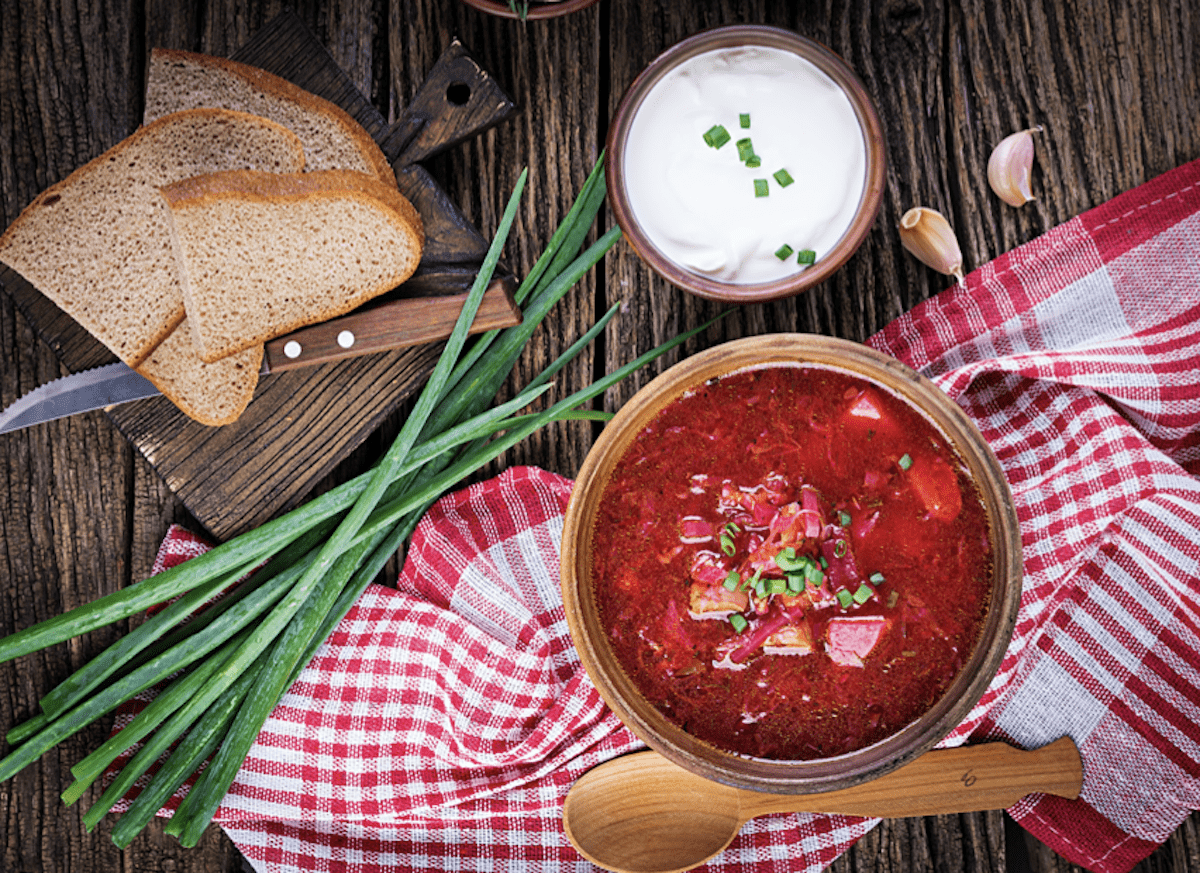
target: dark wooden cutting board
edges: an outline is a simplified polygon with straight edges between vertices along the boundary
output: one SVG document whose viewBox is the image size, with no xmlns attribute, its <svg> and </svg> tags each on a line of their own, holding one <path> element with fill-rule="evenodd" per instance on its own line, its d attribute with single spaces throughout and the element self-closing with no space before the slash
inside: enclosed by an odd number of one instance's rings
<svg viewBox="0 0 1200 873">
<path fill-rule="evenodd" d="M 425 382 L 441 347 L 434 343 L 263 376 L 247 412 L 234 424 L 214 429 L 192 421 L 161 396 L 108 409 L 107 415 L 153 466 L 196 519 L 220 540 L 256 526 L 298 502 Z M 287 11 L 270 22 L 233 56 L 234 60 L 260 67 L 343 107 L 377 140 L 396 172 L 399 188 L 415 204 L 425 223 L 427 243 L 417 275 L 391 294 L 423 297 L 461 294 L 471 283 L 489 244 L 417 162 L 483 131 L 515 113 L 515 105 L 455 39 L 437 62 L 398 122 L 390 126 L 298 17 Z M 114 361 L 113 355 L 14 271 L 0 265 L 0 284 L 71 372 Z"/>
</svg>

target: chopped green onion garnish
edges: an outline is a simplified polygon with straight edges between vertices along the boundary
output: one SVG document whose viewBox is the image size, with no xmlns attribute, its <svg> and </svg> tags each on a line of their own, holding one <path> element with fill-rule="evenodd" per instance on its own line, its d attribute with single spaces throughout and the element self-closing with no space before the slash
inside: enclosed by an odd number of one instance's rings
<svg viewBox="0 0 1200 873">
<path fill-rule="evenodd" d="M 809 562 L 806 556 L 797 557 L 795 547 L 787 546 L 774 557 L 775 564 L 786 573 L 803 570 Z"/>
<path fill-rule="evenodd" d="M 729 620 L 736 632 L 740 633 L 744 631 L 748 625 L 747 619 L 739 613 L 736 613 L 730 616 Z"/>
<path fill-rule="evenodd" d="M 806 265 L 810 265 L 814 263 L 816 259 L 816 254 L 814 250 L 808 249 L 803 249 L 798 252 L 797 261 L 799 264 Z"/>
<path fill-rule="evenodd" d="M 835 557 L 840 558 L 845 556 L 847 552 L 847 545 L 845 539 L 839 539 L 835 541 L 834 550 Z"/>
<path fill-rule="evenodd" d="M 755 590 L 755 593 L 758 597 L 763 598 L 767 596 L 768 580 L 762 578 L 758 578 L 754 586 Z"/>
<path fill-rule="evenodd" d="M 769 581 L 767 587 L 768 592 L 772 594 L 782 594 L 786 592 L 787 588 L 787 584 L 785 579 L 780 579 L 774 578 Z"/>
<path fill-rule="evenodd" d="M 780 261 L 787 260 L 794 251 L 791 246 L 785 243 L 780 248 L 776 250 L 775 255 Z"/>
<path fill-rule="evenodd" d="M 815 587 L 819 587 L 824 581 L 824 574 L 820 567 L 815 564 L 810 562 L 805 568 L 805 579 Z"/>
<path fill-rule="evenodd" d="M 755 156 L 750 137 L 737 140 L 736 144 L 738 151 L 738 157 L 740 161 L 744 162 Z"/>
<path fill-rule="evenodd" d="M 836 594 L 838 601 L 842 608 L 849 608 L 854 602 L 852 593 L 845 589 L 839 589 Z"/>
<path fill-rule="evenodd" d="M 741 128 L 746 129 L 750 128 L 750 115 L 747 113 L 743 113 L 739 115 L 739 123 Z"/>
<path fill-rule="evenodd" d="M 786 187 L 793 184 L 794 180 L 786 169 L 782 168 L 773 173 L 773 176 L 781 187 Z"/>
<path fill-rule="evenodd" d="M 759 168 L 761 165 L 761 159 L 758 155 L 753 155 L 744 161 L 746 168 Z"/>
<path fill-rule="evenodd" d="M 730 534 L 735 534 L 739 533 L 741 529 L 735 522 L 731 521 L 724 525 L 723 530 Z"/>
<path fill-rule="evenodd" d="M 727 590 L 731 591 L 735 591 L 742 581 L 738 571 L 730 571 L 723 583 L 723 587 Z"/>
<path fill-rule="evenodd" d="M 768 183 L 766 179 L 755 179 L 753 183 L 756 197 L 765 197 L 769 195 Z"/>
<path fill-rule="evenodd" d="M 762 572 L 761 568 L 755 570 L 754 574 L 744 583 L 743 588 L 745 590 L 749 590 L 756 587 L 761 578 Z"/>
<path fill-rule="evenodd" d="M 731 557 L 736 553 L 736 547 L 731 537 L 726 533 L 722 533 L 720 536 L 720 546 L 723 553 Z"/>
<path fill-rule="evenodd" d="M 819 562 L 822 568 L 823 569 L 827 569 L 829 565 L 827 559 L 823 556 L 819 557 Z"/>
<path fill-rule="evenodd" d="M 868 577 L 869 581 L 877 585 L 882 583 L 886 580 L 883 574 L 879 572 L 875 572 Z"/>
<path fill-rule="evenodd" d="M 875 590 L 865 583 L 862 583 L 853 595 L 853 601 L 861 605 L 872 597 Z"/>
<path fill-rule="evenodd" d="M 902 470 L 907 470 L 911 467 L 913 462 L 911 456 L 906 453 L 899 459 L 898 463 Z"/>
<path fill-rule="evenodd" d="M 711 147 L 718 149 L 731 140 L 731 136 L 723 125 L 717 124 L 703 134 L 704 141 Z"/>
<path fill-rule="evenodd" d="M 848 527 L 851 523 L 852 520 L 850 514 L 844 511 L 838 511 L 839 524 L 843 527 Z"/>
<path fill-rule="evenodd" d="M 787 588 L 790 594 L 798 594 L 804 589 L 804 579 L 802 576 L 794 574 L 789 574 L 787 577 Z"/>
</svg>

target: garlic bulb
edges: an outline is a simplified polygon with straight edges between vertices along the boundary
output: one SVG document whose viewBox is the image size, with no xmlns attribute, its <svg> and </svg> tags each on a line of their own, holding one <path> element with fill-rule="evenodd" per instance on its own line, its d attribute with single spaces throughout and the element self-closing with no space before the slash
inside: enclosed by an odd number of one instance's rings
<svg viewBox="0 0 1200 873">
<path fill-rule="evenodd" d="M 1043 131 L 1041 125 L 1009 135 L 992 150 L 987 167 L 987 177 L 992 190 L 1005 202 L 1013 206 L 1020 206 L 1034 198 L 1030 189 L 1030 173 L 1034 156 L 1033 133 Z"/>
<path fill-rule="evenodd" d="M 963 259 L 958 241 L 947 219 L 935 210 L 923 207 L 909 209 L 902 217 L 899 226 L 901 244 L 914 256 L 928 266 L 944 274 L 956 276 L 960 285 L 965 284 L 962 269 Z"/>
</svg>

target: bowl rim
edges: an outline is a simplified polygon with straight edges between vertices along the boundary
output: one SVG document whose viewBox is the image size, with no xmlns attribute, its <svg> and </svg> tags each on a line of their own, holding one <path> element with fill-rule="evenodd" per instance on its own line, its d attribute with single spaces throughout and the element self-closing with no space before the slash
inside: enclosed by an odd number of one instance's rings
<svg viewBox="0 0 1200 873">
<path fill-rule="evenodd" d="M 606 140 L 605 166 L 608 200 L 617 224 L 639 257 L 657 274 L 670 283 L 700 297 L 730 303 L 753 303 L 775 300 L 797 295 L 830 277 L 859 249 L 876 221 L 882 203 L 887 161 L 882 125 L 874 103 L 860 79 L 844 59 L 824 45 L 791 30 L 771 25 L 739 24 L 714 27 L 694 33 L 664 50 L 636 77 L 625 92 L 612 119 Z M 768 283 L 738 284 L 719 281 L 681 267 L 661 252 L 644 232 L 633 213 L 624 184 L 624 147 L 634 116 L 652 87 L 681 62 L 711 50 L 756 45 L 792 51 L 815 65 L 843 89 L 857 115 L 866 151 L 866 177 L 858 208 L 848 228 L 827 255 L 806 270 Z"/>
<path fill-rule="evenodd" d="M 554 18 L 587 8 L 595 4 L 599 0 L 557 0 L 557 2 L 541 2 L 536 5 L 532 3 L 524 20 L 534 20 Z M 519 20 L 520 16 L 511 10 L 505 0 L 461 0 L 466 4 L 478 10 L 500 17 Z"/>
<path fill-rule="evenodd" d="M 663 756 L 691 772 L 734 787 L 777 793 L 806 794 L 846 788 L 886 774 L 934 747 L 963 720 L 981 698 L 998 671 L 1012 636 L 1020 603 L 1023 572 L 1020 531 L 1011 492 L 998 460 L 966 413 L 929 380 L 896 359 L 861 344 L 830 337 L 805 334 L 776 334 L 731 341 L 684 359 L 644 386 L 619 410 L 594 443 L 577 475 L 564 518 L 561 561 L 561 586 L 569 632 L 584 667 L 605 702 L 634 734 Z M 942 697 L 922 717 L 883 740 L 846 755 L 810 761 L 772 760 L 737 755 L 691 736 L 652 707 L 620 667 L 604 635 L 587 633 L 588 626 L 599 627 L 598 610 L 590 588 L 591 532 L 599 499 L 612 468 L 635 436 L 657 411 L 690 387 L 718 375 L 779 362 L 831 367 L 864 377 L 915 405 L 954 446 L 975 480 L 989 518 L 994 559 L 992 599 L 981 635 L 963 668 Z"/>
</svg>

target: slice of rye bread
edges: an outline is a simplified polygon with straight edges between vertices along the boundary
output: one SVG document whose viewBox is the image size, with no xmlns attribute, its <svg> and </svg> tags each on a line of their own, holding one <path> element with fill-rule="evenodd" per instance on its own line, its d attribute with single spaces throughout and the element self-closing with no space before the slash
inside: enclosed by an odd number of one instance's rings
<svg viewBox="0 0 1200 873">
<path fill-rule="evenodd" d="M 303 149 L 297 136 L 280 124 L 250 114 L 221 109 L 196 109 L 168 115 L 146 126 L 37 196 L 0 238 L 0 260 L 11 266 L 129 365 L 137 368 L 183 319 L 185 313 L 179 271 L 171 239 L 171 219 L 158 187 L 199 174 L 242 167 L 277 172 L 297 172 L 304 167 Z"/>
<path fill-rule="evenodd" d="M 254 396 L 265 348 L 260 344 L 211 363 L 201 361 L 193 343 L 186 318 L 150 355 L 137 369 L 185 414 L 201 424 L 217 426 L 233 423 L 242 413 Z"/>
<path fill-rule="evenodd" d="M 394 188 L 395 176 L 378 145 L 356 121 L 340 107 L 262 69 L 218 57 L 154 47 L 151 52 L 147 82 L 144 120 L 149 123 L 167 114 L 189 108 L 214 107 L 250 112 L 283 124 L 299 136 L 306 155 L 305 170 L 350 169 L 368 173 Z M 138 368 L 189 416 L 206 424 L 227 424 L 226 410 L 245 406 L 257 385 L 261 345 L 239 352 L 232 358 L 241 361 L 258 351 L 253 365 L 234 369 L 226 359 L 209 364 L 202 362 L 191 338 L 191 328 L 185 320 L 152 358 Z M 188 341 L 176 343 L 177 335 Z M 223 368 L 215 377 L 213 368 Z"/>
<path fill-rule="evenodd" d="M 173 221 L 173 238 L 182 268 L 184 300 L 193 339 L 202 360 L 211 362 L 294 329 L 340 315 L 397 286 L 416 270 L 424 243 L 423 224 L 414 206 L 395 189 L 366 174 L 343 169 L 288 174 L 232 171 L 181 180 L 161 189 Z"/>
<path fill-rule="evenodd" d="M 304 146 L 307 170 L 348 169 L 375 175 L 380 181 L 396 187 L 395 175 L 375 140 L 342 108 L 264 70 L 227 59 L 177 50 L 153 48 L 150 57 L 144 120 L 149 122 L 170 112 L 197 107 L 219 107 L 249 112 L 278 122 L 297 134 Z"/>
</svg>

